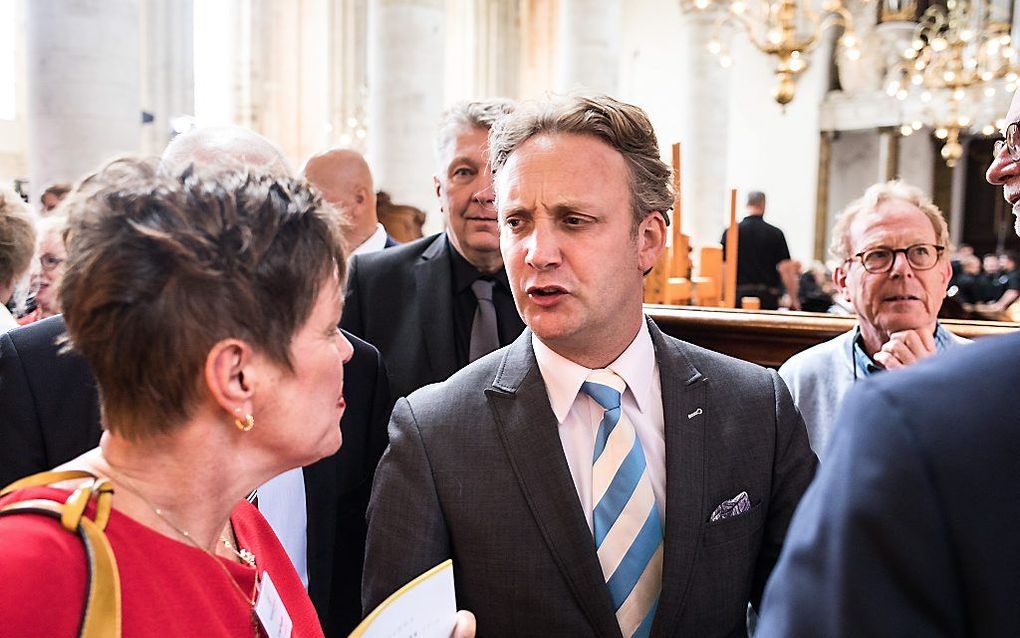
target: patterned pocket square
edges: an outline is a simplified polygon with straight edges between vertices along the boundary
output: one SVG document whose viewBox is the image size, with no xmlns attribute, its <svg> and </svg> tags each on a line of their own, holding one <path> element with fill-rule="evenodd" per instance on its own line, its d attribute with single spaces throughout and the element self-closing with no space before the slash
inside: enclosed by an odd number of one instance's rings
<svg viewBox="0 0 1020 638">
<path fill-rule="evenodd" d="M 719 504 L 712 513 L 710 518 L 710 522 L 714 522 L 738 516 L 748 511 L 751 507 L 750 500 L 746 491 L 742 491 L 738 495 Z"/>
</svg>

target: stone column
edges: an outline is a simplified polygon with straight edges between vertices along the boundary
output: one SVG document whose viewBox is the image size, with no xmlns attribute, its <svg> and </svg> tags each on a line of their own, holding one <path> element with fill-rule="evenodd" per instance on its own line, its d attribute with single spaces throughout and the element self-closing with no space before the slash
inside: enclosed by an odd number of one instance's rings
<svg viewBox="0 0 1020 638">
<path fill-rule="evenodd" d="M 681 37 L 686 44 L 678 62 L 686 91 L 678 110 L 681 114 L 680 139 L 682 143 L 682 184 L 684 232 L 690 235 L 692 246 L 719 242 L 719 229 L 725 227 L 728 219 L 728 188 L 733 185 L 727 183 L 727 156 L 729 129 L 728 115 L 730 74 L 706 48 L 711 36 L 715 16 L 709 13 L 685 13 L 681 18 Z"/>
<path fill-rule="evenodd" d="M 557 90 L 564 91 L 579 89 L 615 95 L 619 91 L 620 33 L 622 18 L 621 0 L 560 0 L 560 13 L 558 24 L 559 57 L 557 68 Z"/>
<path fill-rule="evenodd" d="M 886 181 L 897 179 L 900 173 L 899 164 L 899 140 L 900 136 L 897 130 L 891 127 L 884 127 L 879 129 L 879 148 L 877 181 Z"/>
<path fill-rule="evenodd" d="M 193 0 L 177 0 L 170 2 L 159 0 L 141 0 L 141 12 L 144 35 L 142 47 L 141 104 L 143 110 L 151 115 L 152 121 L 143 125 L 142 151 L 149 155 L 159 155 L 171 138 L 174 118 L 194 115 L 194 39 Z"/>
<path fill-rule="evenodd" d="M 330 135 L 330 145 L 353 148 L 363 153 L 367 151 L 367 26 L 368 0 L 330 0 L 330 37 L 327 44 L 329 60 L 329 92 L 328 96 Z"/>
<path fill-rule="evenodd" d="M 475 79 L 474 83 L 477 95 L 511 97 L 519 95 L 519 72 L 521 56 L 521 36 L 520 32 L 521 10 L 519 0 L 476 0 L 475 5 L 476 56 Z"/>
<path fill-rule="evenodd" d="M 950 211 L 947 215 L 951 241 L 955 246 L 960 243 L 965 222 L 966 191 L 968 180 L 967 172 L 968 164 L 967 159 L 969 155 L 970 136 L 964 136 L 960 141 L 963 147 L 963 153 L 960 160 L 950 169 L 952 178 Z M 1007 232 L 1012 233 L 1011 224 L 1007 224 Z M 937 161 L 943 161 L 940 156 Z M 1001 232 L 997 227 L 996 233 Z"/>
<path fill-rule="evenodd" d="M 75 181 L 113 156 L 127 152 L 137 153 L 140 149 L 141 125 L 140 90 L 139 0 L 34 0 L 26 3 L 27 137 L 28 170 L 33 202 L 45 186 L 57 181 Z"/>
<path fill-rule="evenodd" d="M 445 1 L 441 0 L 370 0 L 368 20 L 368 160 L 373 172 L 377 189 L 387 190 L 395 203 L 413 205 L 430 213 L 427 229 L 438 230 L 438 216 L 432 179 L 435 169 L 433 142 L 444 104 L 444 40 Z"/>
</svg>

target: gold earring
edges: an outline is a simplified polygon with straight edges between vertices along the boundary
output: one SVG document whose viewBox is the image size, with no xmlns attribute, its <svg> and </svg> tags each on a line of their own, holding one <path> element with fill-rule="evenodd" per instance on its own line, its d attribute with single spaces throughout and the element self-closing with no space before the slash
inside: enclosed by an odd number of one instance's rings
<svg viewBox="0 0 1020 638">
<path fill-rule="evenodd" d="M 234 423 L 237 428 L 243 432 L 247 432 L 253 429 L 255 424 L 254 416 L 249 413 L 244 415 L 243 422 L 240 416 L 240 408 L 236 408 L 234 413 L 238 415 L 234 420 Z"/>
</svg>

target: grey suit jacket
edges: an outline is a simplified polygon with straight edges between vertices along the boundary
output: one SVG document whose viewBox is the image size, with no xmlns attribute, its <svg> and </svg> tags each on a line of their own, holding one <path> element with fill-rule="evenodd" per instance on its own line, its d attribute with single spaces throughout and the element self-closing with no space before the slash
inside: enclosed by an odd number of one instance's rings
<svg viewBox="0 0 1020 638">
<path fill-rule="evenodd" d="M 410 579 L 446 558 L 453 558 L 459 607 L 475 612 L 481 636 L 620 636 L 619 630 L 588 527 L 567 464 L 554 417 L 531 344 L 531 332 L 526 330 L 516 342 L 473 363 L 445 382 L 423 388 L 397 404 L 390 423 L 390 444 L 377 470 L 370 506 L 363 593 L 366 612 Z M 653 636 L 743 636 L 747 602 L 757 603 L 779 553 L 792 514 L 818 463 L 809 447 L 803 422 L 777 373 L 666 337 L 649 321 L 661 377 L 665 429 L 667 478 L 663 583 Z M 754 508 L 737 518 L 708 523 L 715 506 L 743 491 L 748 493 Z"/>
</svg>

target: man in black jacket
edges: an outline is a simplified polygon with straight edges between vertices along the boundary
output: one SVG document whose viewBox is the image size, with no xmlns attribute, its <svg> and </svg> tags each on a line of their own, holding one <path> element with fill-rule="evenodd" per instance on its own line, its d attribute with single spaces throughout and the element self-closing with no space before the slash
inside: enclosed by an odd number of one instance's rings
<svg viewBox="0 0 1020 638">
<path fill-rule="evenodd" d="M 394 397 L 404 396 L 427 384 L 442 381 L 474 359 L 513 341 L 525 327 L 515 308 L 499 248 L 499 236 L 487 152 L 488 132 L 495 120 L 513 109 L 512 103 L 499 100 L 458 104 L 446 112 L 437 141 L 438 168 L 433 181 L 448 231 L 381 252 L 357 256 L 350 261 L 347 298 L 341 326 L 377 346 L 386 361 Z"/>
</svg>

